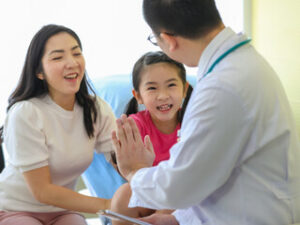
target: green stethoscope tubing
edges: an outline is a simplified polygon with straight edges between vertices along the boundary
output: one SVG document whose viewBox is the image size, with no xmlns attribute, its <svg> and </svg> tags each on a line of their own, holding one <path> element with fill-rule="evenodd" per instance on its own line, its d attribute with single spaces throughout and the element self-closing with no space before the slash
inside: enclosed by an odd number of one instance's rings
<svg viewBox="0 0 300 225">
<path fill-rule="evenodd" d="M 250 42 L 251 40 L 252 39 L 247 39 L 235 45 L 229 49 L 214 61 L 214 62 L 203 77 L 203 78 L 207 76 L 214 68 L 219 62 L 232 52 L 238 48 Z"/>
</svg>

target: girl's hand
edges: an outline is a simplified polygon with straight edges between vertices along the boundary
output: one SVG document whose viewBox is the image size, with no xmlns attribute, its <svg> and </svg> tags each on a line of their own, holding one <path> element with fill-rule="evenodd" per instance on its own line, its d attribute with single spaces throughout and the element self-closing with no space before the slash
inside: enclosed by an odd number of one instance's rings
<svg viewBox="0 0 300 225">
<path fill-rule="evenodd" d="M 112 132 L 112 139 L 114 144 L 116 148 L 116 156 L 119 170 L 123 177 L 129 181 L 138 170 L 145 167 L 151 167 L 153 163 L 155 156 L 152 144 L 150 140 L 149 136 L 146 136 L 144 142 L 142 141 L 139 130 L 136 125 L 133 119 L 123 114 L 120 119 L 117 120 L 117 131 Z"/>
<path fill-rule="evenodd" d="M 147 222 L 153 225 L 179 225 L 179 224 L 175 217 L 171 214 L 165 214 L 155 213 L 151 215 L 146 217 L 140 218 L 138 218 L 142 221 Z"/>
</svg>

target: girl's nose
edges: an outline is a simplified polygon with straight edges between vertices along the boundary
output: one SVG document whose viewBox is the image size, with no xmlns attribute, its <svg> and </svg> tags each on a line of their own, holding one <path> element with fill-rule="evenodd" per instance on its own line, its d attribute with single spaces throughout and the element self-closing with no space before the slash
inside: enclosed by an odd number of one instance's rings
<svg viewBox="0 0 300 225">
<path fill-rule="evenodd" d="M 158 100 L 164 100 L 169 98 L 169 94 L 168 91 L 162 91 L 164 90 L 160 91 L 159 90 L 158 97 L 157 95 Z"/>
</svg>

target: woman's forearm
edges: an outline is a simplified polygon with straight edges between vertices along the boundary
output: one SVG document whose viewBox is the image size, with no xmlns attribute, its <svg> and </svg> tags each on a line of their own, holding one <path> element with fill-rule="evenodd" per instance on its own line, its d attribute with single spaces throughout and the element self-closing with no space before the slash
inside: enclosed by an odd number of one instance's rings
<svg viewBox="0 0 300 225">
<path fill-rule="evenodd" d="M 93 197 L 88 196 L 80 194 L 72 190 L 59 186 L 52 184 L 47 184 L 40 193 L 37 200 L 45 204 L 51 205 L 69 210 L 88 213 L 95 213 L 101 209 L 109 209 L 111 200 L 109 199 L 105 199 Z"/>
</svg>

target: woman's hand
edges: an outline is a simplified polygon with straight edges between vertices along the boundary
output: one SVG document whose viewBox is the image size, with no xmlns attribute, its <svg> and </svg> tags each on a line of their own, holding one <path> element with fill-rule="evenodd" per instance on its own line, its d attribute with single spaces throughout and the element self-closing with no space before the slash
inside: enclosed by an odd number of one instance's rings
<svg viewBox="0 0 300 225">
<path fill-rule="evenodd" d="M 151 167 L 153 163 L 155 156 L 152 144 L 150 140 L 149 136 L 146 136 L 144 142 L 142 141 L 139 130 L 136 125 L 133 119 L 123 114 L 120 119 L 117 120 L 117 130 L 112 133 L 113 142 L 116 148 L 116 156 L 119 170 L 123 177 L 129 181 L 138 170 L 145 167 Z"/>
</svg>

